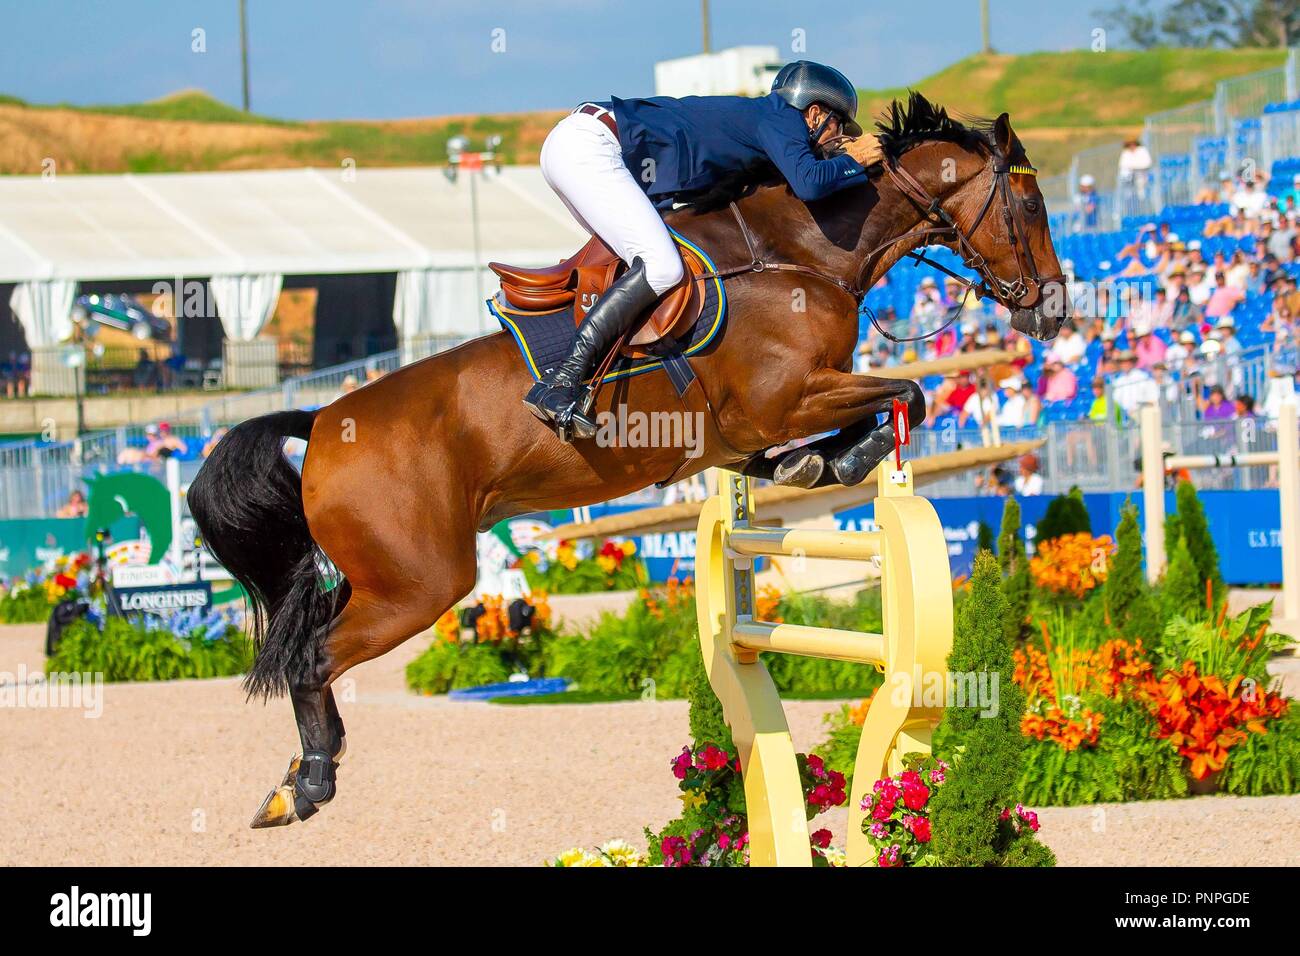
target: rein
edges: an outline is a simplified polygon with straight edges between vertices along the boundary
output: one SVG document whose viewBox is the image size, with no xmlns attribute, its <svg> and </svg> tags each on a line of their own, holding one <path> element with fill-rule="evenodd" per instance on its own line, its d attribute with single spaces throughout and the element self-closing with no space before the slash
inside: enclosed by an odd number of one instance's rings
<svg viewBox="0 0 1300 956">
<path fill-rule="evenodd" d="M 903 255 L 919 264 L 923 262 L 955 279 L 964 286 L 962 302 L 939 328 L 918 336 L 898 338 L 879 324 L 874 313 L 869 313 L 873 326 L 887 338 L 898 343 L 917 341 L 943 332 L 958 319 L 964 310 L 966 293 L 973 290 L 977 298 L 989 297 L 1010 310 L 1019 308 L 1018 302 L 1033 290 L 1041 289 L 1042 281 L 1021 224 L 1012 204 L 1009 186 L 1009 174 L 1036 175 L 1032 167 L 1007 164 L 993 156 L 993 180 L 979 212 L 969 230 L 962 230 L 936 197 L 932 196 L 919 181 L 892 157 L 882 163 L 885 172 L 904 196 L 921 210 L 930 225 L 890 238 L 867 252 L 856 284 L 813 267 L 795 263 L 771 262 L 760 256 L 754 237 L 737 203 L 732 200 L 730 207 L 751 258 L 748 264 L 703 274 L 696 279 L 726 278 L 738 275 L 782 271 L 809 275 L 835 285 L 852 297 L 859 306 L 866 293 L 861 284 L 879 253 L 901 242 L 920 239 L 954 241 L 965 265 L 978 273 L 982 280 L 977 284 L 919 252 L 910 249 Z M 1009 283 L 995 275 L 985 259 L 972 245 L 969 236 L 977 230 L 992 206 L 994 197 L 1001 195 L 1003 219 L 1015 256 L 1019 277 Z"/>
</svg>

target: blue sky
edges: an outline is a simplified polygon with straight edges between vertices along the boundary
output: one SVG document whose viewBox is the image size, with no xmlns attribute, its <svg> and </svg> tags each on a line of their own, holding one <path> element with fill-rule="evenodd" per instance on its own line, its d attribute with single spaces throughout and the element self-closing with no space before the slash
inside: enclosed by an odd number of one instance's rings
<svg viewBox="0 0 1300 956">
<path fill-rule="evenodd" d="M 252 107 L 257 112 L 290 119 L 386 118 L 568 107 L 586 98 L 652 94 L 654 61 L 699 52 L 699 0 L 311 0 L 248 0 Z M 108 104 L 138 102 L 196 86 L 234 105 L 240 99 L 237 0 L 4 1 L 5 50 L 0 59 L 0 92 L 40 103 Z M 805 57 L 833 64 L 864 88 L 912 83 L 979 48 L 978 0 L 929 0 L 925 3 L 867 0 L 845 3 L 712 0 L 713 48 L 747 44 L 775 44 L 787 59 Z M 1004 53 L 1085 48 L 1097 23 L 1091 3 L 992 0 L 993 45 Z M 789 54 L 792 30 L 805 31 L 807 53 Z M 505 52 L 492 52 L 493 30 L 504 30 Z M 204 31 L 205 53 L 191 50 L 195 29 Z"/>
</svg>

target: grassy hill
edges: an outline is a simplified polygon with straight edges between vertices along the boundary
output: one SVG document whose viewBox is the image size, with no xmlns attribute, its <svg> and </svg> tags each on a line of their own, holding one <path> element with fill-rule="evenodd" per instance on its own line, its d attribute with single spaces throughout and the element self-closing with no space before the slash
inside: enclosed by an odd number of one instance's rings
<svg viewBox="0 0 1300 956">
<path fill-rule="evenodd" d="M 508 162 L 535 162 L 543 138 L 563 111 L 402 120 L 293 122 L 243 112 L 192 89 L 147 103 L 119 106 L 32 105 L 0 94 L 0 174 L 40 173 L 45 157 L 53 158 L 61 172 L 134 172 L 336 165 L 350 158 L 362 166 L 438 163 L 444 160 L 446 140 L 463 133 L 477 140 L 495 132 L 504 136 L 503 154 Z M 1007 110 L 1034 160 L 1047 174 L 1063 169 L 1073 151 L 1139 131 L 1144 115 L 1212 96 L 1217 80 L 1280 65 L 1286 54 L 1276 50 L 1160 50 L 1098 53 L 1083 51 L 969 57 L 915 84 L 916 88 L 953 111 L 986 116 Z M 873 117 L 904 89 L 862 91 L 862 118 Z"/>
</svg>

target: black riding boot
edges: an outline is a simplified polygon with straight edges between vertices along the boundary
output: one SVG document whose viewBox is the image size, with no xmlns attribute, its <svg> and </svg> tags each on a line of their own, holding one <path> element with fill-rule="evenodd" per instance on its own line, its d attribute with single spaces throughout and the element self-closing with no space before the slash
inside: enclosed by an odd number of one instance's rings
<svg viewBox="0 0 1300 956">
<path fill-rule="evenodd" d="M 597 425 L 579 406 L 585 394 L 583 383 L 595 365 L 631 325 L 658 297 L 645 278 L 643 262 L 638 256 L 623 274 L 603 293 L 578 328 L 571 353 L 531 388 L 523 402 L 541 421 L 556 425 L 559 436 L 565 441 L 595 436 Z"/>
</svg>

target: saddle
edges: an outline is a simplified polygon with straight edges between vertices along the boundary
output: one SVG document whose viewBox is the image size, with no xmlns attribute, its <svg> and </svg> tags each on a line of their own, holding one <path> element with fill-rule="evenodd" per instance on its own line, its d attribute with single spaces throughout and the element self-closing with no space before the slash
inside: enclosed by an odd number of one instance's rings
<svg viewBox="0 0 1300 956">
<path fill-rule="evenodd" d="M 572 306 L 575 325 L 579 325 L 599 298 L 626 268 L 626 264 L 598 237 L 593 236 L 575 255 L 555 265 L 538 268 L 525 268 L 490 262 L 489 267 L 501 280 L 501 293 L 512 307 L 525 311 L 548 312 Z M 633 327 L 621 350 L 624 355 L 638 358 L 652 354 L 648 349 L 660 340 L 677 338 L 689 332 L 699 318 L 704 301 L 702 284 L 695 279 L 711 271 L 699 255 L 679 242 L 678 248 L 683 260 L 684 279 L 662 296 Z"/>
</svg>

